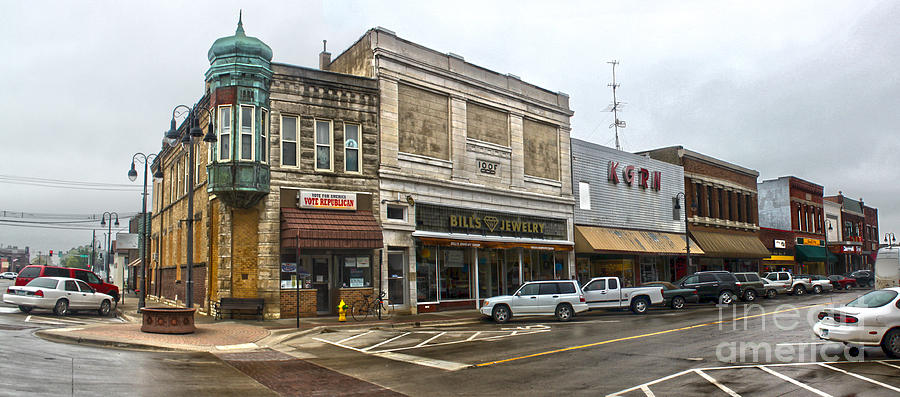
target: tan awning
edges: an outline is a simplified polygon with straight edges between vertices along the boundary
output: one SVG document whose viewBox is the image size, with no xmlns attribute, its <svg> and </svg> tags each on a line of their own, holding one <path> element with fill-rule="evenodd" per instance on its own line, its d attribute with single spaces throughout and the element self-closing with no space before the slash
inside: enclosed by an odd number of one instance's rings
<svg viewBox="0 0 900 397">
<path fill-rule="evenodd" d="M 769 251 L 755 235 L 747 235 L 723 233 L 703 231 L 692 231 L 691 235 L 703 249 L 707 255 L 713 257 L 736 258 L 768 258 L 771 254 Z"/>
<path fill-rule="evenodd" d="M 684 234 L 610 228 L 587 226 L 575 226 L 575 247 L 576 253 L 615 252 L 643 254 L 662 254 L 673 255 L 686 254 Z M 703 255 L 704 253 L 696 243 L 691 241 L 691 254 Z"/>
</svg>

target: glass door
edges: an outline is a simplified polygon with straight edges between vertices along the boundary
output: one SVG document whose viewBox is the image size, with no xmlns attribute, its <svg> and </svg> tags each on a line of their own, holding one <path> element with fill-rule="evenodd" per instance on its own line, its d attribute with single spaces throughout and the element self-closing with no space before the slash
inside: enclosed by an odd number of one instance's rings
<svg viewBox="0 0 900 397">
<path fill-rule="evenodd" d="M 405 253 L 402 251 L 388 251 L 388 299 L 390 304 L 404 306 L 408 304 L 407 296 L 406 279 L 407 276 L 405 262 Z"/>
<path fill-rule="evenodd" d="M 331 290 L 329 281 L 330 279 L 329 257 L 312 257 L 312 268 L 313 272 L 312 277 L 312 287 L 316 289 L 317 305 L 317 313 L 322 314 L 330 313 L 332 308 L 330 292 Z"/>
</svg>

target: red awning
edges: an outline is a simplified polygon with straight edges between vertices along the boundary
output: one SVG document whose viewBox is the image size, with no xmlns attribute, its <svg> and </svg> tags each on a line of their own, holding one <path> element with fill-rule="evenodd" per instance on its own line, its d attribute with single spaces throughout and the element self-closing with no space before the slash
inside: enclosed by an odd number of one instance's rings
<svg viewBox="0 0 900 397">
<path fill-rule="evenodd" d="M 296 248 L 299 240 L 300 249 L 342 249 L 371 249 L 383 247 L 382 230 L 371 211 L 306 210 L 284 206 L 281 210 L 281 239 L 282 247 L 289 248 Z"/>
</svg>

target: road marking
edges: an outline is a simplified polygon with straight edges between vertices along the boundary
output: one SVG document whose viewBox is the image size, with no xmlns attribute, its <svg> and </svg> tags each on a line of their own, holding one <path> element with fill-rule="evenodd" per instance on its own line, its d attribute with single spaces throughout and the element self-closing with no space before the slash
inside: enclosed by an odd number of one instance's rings
<svg viewBox="0 0 900 397">
<path fill-rule="evenodd" d="M 465 340 L 467 341 L 471 341 L 475 339 L 480 333 L 481 335 L 481 331 L 477 331 L 467 339 Z"/>
<path fill-rule="evenodd" d="M 537 353 L 493 361 L 476 364 L 477 367 L 481 367 L 531 358 L 552 354 L 598 346 L 618 342 L 649 337 L 687 330 L 715 325 L 764 316 L 786 312 L 801 310 L 831 304 L 831 302 L 818 304 L 760 314 L 745 316 L 728 320 L 721 320 L 713 322 L 654 332 L 613 339 L 582 345 L 563 348 Z"/>
<path fill-rule="evenodd" d="M 655 397 L 655 395 L 647 386 L 643 386 L 639 389 L 644 392 L 644 394 L 648 397 Z"/>
<path fill-rule="evenodd" d="M 858 374 L 854 373 L 838 368 L 829 365 L 824 363 L 820 363 L 819 366 L 834 370 L 834 371 L 841 372 L 846 374 L 868 382 L 878 385 L 896 392 L 900 392 L 900 388 L 895 387 L 863 376 Z"/>
<path fill-rule="evenodd" d="M 397 336 L 383 341 L 376 344 L 363 349 L 361 350 L 365 351 L 368 351 L 372 349 L 394 341 L 403 337 L 410 334 L 412 332 L 406 332 L 402 334 Z"/>
<path fill-rule="evenodd" d="M 718 381 L 701 370 L 697 369 L 693 371 L 714 385 L 727 394 L 732 397 L 741 397 L 741 395 L 735 392 L 729 388 L 722 384 L 718 382 Z"/>
<path fill-rule="evenodd" d="M 455 371 L 470 367 L 470 365 L 454 362 L 423 357 L 409 355 L 401 353 L 389 352 L 380 352 L 376 353 L 372 353 L 372 355 L 393 360 L 431 367 L 448 371 Z"/>
<path fill-rule="evenodd" d="M 19 312 L 19 310 L 18 308 L 14 308 L 0 307 L 0 313 L 11 314 Z"/>
<path fill-rule="evenodd" d="M 756 367 L 770 374 L 780 378 L 795 385 L 803 388 L 811 392 L 823 397 L 832 397 L 831 395 L 814 388 L 798 381 L 785 375 L 770 369 L 764 366 L 758 366 Z"/>
<path fill-rule="evenodd" d="M 884 364 L 883 365 L 897 369 L 900 369 L 900 366 L 899 366 L 882 361 L 876 361 L 880 364 Z"/>
<path fill-rule="evenodd" d="M 423 346 L 437 338 L 447 333 L 445 332 L 441 332 L 422 342 L 416 345 L 415 347 L 419 347 Z"/>
<path fill-rule="evenodd" d="M 346 342 L 361 336 L 366 335 L 373 332 L 372 330 L 356 335 L 343 339 L 337 342 L 337 343 L 342 344 L 345 342 Z"/>
</svg>

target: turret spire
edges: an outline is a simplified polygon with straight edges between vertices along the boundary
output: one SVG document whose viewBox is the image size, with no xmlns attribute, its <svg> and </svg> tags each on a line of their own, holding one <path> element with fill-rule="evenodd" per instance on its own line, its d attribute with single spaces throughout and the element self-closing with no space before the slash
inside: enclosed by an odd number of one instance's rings
<svg viewBox="0 0 900 397">
<path fill-rule="evenodd" d="M 239 19 L 237 29 L 235 34 L 241 36 L 245 35 L 245 33 L 242 24 L 242 10 L 239 10 Z"/>
</svg>

